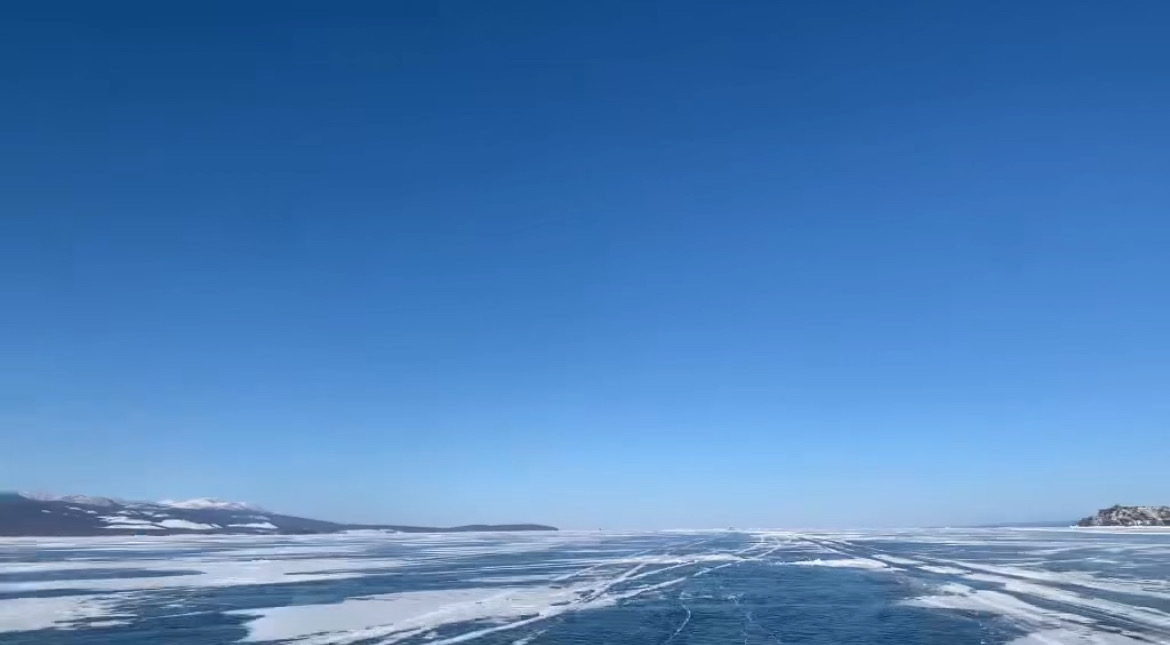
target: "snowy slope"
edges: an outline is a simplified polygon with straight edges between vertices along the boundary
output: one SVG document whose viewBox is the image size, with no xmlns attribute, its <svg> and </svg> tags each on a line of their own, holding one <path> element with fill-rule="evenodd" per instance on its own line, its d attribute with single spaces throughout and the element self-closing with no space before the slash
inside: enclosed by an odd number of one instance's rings
<svg viewBox="0 0 1170 645">
<path fill-rule="evenodd" d="M 220 510 L 254 512 L 266 513 L 267 511 L 255 505 L 243 502 L 231 501 L 225 501 L 212 498 L 199 498 L 195 499 L 183 501 L 164 500 L 158 503 L 160 505 L 178 509 L 199 510 Z"/>
</svg>

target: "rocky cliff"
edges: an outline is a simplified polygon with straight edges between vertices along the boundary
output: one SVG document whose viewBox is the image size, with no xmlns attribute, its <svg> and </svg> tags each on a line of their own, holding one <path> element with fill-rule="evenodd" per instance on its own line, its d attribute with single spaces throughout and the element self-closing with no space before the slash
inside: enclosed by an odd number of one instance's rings
<svg viewBox="0 0 1170 645">
<path fill-rule="evenodd" d="M 1117 505 L 1098 511 L 1095 515 L 1081 519 L 1077 524 L 1082 527 L 1103 526 L 1170 526 L 1170 506 L 1126 506 Z"/>
</svg>

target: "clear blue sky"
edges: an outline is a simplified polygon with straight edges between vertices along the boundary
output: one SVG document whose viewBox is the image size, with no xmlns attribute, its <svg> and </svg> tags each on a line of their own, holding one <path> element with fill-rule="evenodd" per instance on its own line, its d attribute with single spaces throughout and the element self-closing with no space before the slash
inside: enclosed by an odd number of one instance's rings
<svg viewBox="0 0 1170 645">
<path fill-rule="evenodd" d="M 1170 503 L 1170 53 L 1167 2 L 426 2 L 25 3 L 7 8 L 0 32 L 0 430 L 0 487 L 145 498 L 218 496 L 322 518 L 440 524 L 537 520 L 572 527 L 907 525 L 1078 517 L 1109 503 Z"/>
</svg>

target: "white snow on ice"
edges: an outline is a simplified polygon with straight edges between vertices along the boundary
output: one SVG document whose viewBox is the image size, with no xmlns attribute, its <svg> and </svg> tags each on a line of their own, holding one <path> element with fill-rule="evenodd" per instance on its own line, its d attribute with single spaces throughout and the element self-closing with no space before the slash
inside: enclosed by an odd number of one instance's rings
<svg viewBox="0 0 1170 645">
<path fill-rule="evenodd" d="M 523 642 L 557 623 L 537 624 L 565 613 L 598 609 L 636 598 L 670 592 L 689 580 L 702 581 L 726 568 L 753 562 L 789 566 L 855 569 L 860 573 L 910 578 L 927 591 L 903 604 L 931 610 L 986 613 L 1027 633 L 1012 645 L 1130 645 L 1170 641 L 1170 614 L 1159 610 L 1170 597 L 1170 582 L 1157 579 L 1157 568 L 1118 574 L 1116 563 L 1070 571 L 1045 570 L 1046 557 L 1089 546 L 1124 563 L 1170 556 L 1167 543 L 1101 534 L 972 530 L 964 531 L 740 532 L 753 542 L 719 548 L 720 533 L 695 531 L 660 534 L 574 532 L 522 535 L 456 535 L 384 534 L 291 536 L 222 536 L 191 534 L 176 536 L 114 536 L 98 538 L 4 538 L 0 545 L 8 554 L 26 552 L 37 558 L 6 560 L 2 573 L 38 574 L 1 579 L 0 632 L 116 626 L 133 617 L 136 605 L 161 590 L 176 598 L 194 589 L 357 579 L 377 574 L 407 581 L 415 571 L 450 571 L 471 588 L 412 590 L 347 597 L 343 594 L 314 604 L 235 610 L 229 613 L 247 617 L 248 641 L 283 640 L 301 645 L 350 644 L 370 640 L 389 645 L 405 639 L 427 639 L 428 645 L 451 645 L 511 630 L 523 630 L 514 637 Z M 91 577 L 85 571 L 114 568 L 152 573 L 141 577 Z M 121 528 L 141 529 L 154 523 L 113 516 L 102 519 Z M 1129 604 L 1114 593 L 1149 598 L 1148 606 Z M 526 553 L 531 557 L 478 561 L 479 557 Z M 74 595 L 45 598 L 10 597 L 54 592 Z"/>
<path fill-rule="evenodd" d="M 7 599 L 0 601 L 0 633 L 7 631 L 30 631 L 54 628 L 59 629 L 73 629 L 79 627 L 79 622 L 91 619 L 108 618 L 112 616 L 110 599 L 92 595 L 58 597 L 39 597 Z M 102 621 L 107 625 L 123 623 L 123 621 Z"/>
<path fill-rule="evenodd" d="M 847 568 L 853 568 L 875 570 L 889 568 L 889 564 L 876 560 L 864 558 L 852 558 L 822 559 L 818 559 L 799 561 L 789 563 L 796 566 L 805 566 Z"/>
<path fill-rule="evenodd" d="M 918 569 L 929 572 L 934 573 L 948 575 L 958 575 L 971 573 L 968 570 L 947 566 L 923 565 L 918 567 Z"/>
</svg>

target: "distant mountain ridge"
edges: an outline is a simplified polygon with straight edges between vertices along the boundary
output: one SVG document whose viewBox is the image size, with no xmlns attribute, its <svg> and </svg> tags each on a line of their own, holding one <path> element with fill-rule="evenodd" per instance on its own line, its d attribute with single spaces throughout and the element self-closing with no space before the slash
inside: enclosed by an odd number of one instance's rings
<svg viewBox="0 0 1170 645">
<path fill-rule="evenodd" d="M 473 525 L 443 528 L 396 525 L 347 524 L 273 513 L 252 504 L 205 498 L 184 501 L 138 502 L 80 495 L 57 496 L 44 494 L 0 493 L 0 536 L 25 537 L 123 535 L 224 534 L 310 534 L 368 530 L 412 533 L 427 532 L 515 531 L 556 530 L 555 527 L 533 524 Z"/>
<path fill-rule="evenodd" d="M 1116 505 L 1100 510 L 1094 515 L 1078 520 L 1077 525 L 1082 527 L 1105 526 L 1170 526 L 1170 506 L 1129 506 Z"/>
</svg>

